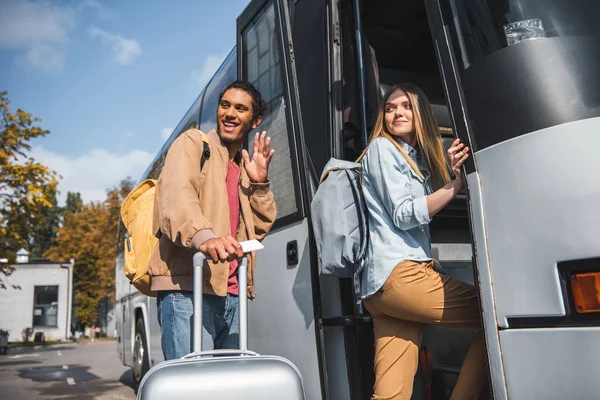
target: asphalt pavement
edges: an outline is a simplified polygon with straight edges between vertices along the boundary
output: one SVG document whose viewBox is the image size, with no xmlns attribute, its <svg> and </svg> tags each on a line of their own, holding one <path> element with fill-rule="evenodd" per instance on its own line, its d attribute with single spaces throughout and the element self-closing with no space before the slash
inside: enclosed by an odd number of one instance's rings
<svg viewBox="0 0 600 400">
<path fill-rule="evenodd" d="M 130 368 L 122 365 L 117 354 L 115 341 L 98 341 L 84 344 L 67 344 L 10 349 L 6 355 L 0 355 L 0 399 L 84 399 L 113 399 L 118 400 L 135 399 L 135 394 L 133 378 Z"/>
</svg>

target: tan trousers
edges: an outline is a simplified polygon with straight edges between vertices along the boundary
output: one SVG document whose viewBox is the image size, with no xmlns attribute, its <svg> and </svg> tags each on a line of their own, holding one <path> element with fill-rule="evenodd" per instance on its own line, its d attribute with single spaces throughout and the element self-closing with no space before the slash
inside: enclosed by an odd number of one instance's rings
<svg viewBox="0 0 600 400">
<path fill-rule="evenodd" d="M 477 399 L 487 382 L 485 354 L 480 325 L 480 314 L 475 287 L 439 273 L 433 269 L 433 262 L 420 263 L 412 261 L 404 261 L 397 265 L 382 288 L 363 302 L 373 318 L 375 341 L 375 380 L 373 400 L 409 400 L 412 393 L 414 376 L 418 367 L 418 354 L 421 343 L 424 324 L 439 324 L 447 326 L 477 329 L 478 333 L 466 356 L 454 390 L 450 399 L 456 400 L 469 399 Z"/>
</svg>

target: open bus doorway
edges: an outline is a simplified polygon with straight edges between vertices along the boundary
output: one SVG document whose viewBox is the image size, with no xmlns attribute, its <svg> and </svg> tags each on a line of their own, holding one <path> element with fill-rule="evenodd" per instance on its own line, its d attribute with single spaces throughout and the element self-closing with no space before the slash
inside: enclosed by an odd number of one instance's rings
<svg viewBox="0 0 600 400">
<path fill-rule="evenodd" d="M 420 0 L 401 2 L 392 2 L 381 0 L 360 1 L 361 50 L 357 48 L 355 0 L 343 0 L 338 5 L 341 41 L 343 147 L 343 158 L 354 161 L 364 148 L 365 138 L 361 131 L 362 106 L 369 135 L 377 114 L 380 102 L 391 86 L 398 83 L 411 82 L 420 87 L 427 95 L 433 107 L 445 147 L 449 147 L 454 137 L 449 109 L 447 105 L 424 2 Z M 368 399 L 372 393 L 373 377 L 373 339 L 372 324 L 367 314 L 361 314 L 354 306 L 351 280 L 339 280 L 337 291 L 341 318 L 325 305 L 330 301 L 332 284 L 326 276 L 322 281 L 321 293 L 324 299 L 324 318 L 328 372 L 331 398 Z M 434 399 L 447 399 L 456 382 L 461 365 L 474 335 L 473 331 L 431 325 L 424 330 L 423 347 L 433 359 L 432 369 L 420 364 L 415 381 L 413 399 L 429 398 Z M 466 193 L 462 193 L 434 218 L 430 226 L 433 254 L 450 276 L 474 285 L 474 278 L 471 237 Z M 340 356 L 339 344 L 327 345 L 334 341 L 326 339 L 336 331 L 343 338 L 348 392 L 344 393 L 337 369 L 340 362 L 330 359 Z M 361 98 L 358 59 L 361 54 L 364 67 L 365 95 Z"/>
</svg>

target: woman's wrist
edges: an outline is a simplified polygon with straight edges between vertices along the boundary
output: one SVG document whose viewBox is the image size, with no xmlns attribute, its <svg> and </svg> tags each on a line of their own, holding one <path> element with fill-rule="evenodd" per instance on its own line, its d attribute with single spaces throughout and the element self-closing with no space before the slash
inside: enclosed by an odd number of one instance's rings
<svg viewBox="0 0 600 400">
<path fill-rule="evenodd" d="M 454 187 L 454 196 L 455 196 L 463 189 L 464 185 L 464 179 L 462 173 L 459 173 L 455 175 L 455 179 L 451 182 Z"/>
</svg>

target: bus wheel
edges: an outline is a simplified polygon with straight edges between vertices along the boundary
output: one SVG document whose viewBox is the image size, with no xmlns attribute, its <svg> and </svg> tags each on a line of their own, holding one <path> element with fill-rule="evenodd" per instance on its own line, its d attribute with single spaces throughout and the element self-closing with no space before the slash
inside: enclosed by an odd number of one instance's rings
<svg viewBox="0 0 600 400">
<path fill-rule="evenodd" d="M 133 372 L 135 383 L 139 385 L 145 374 L 149 369 L 149 365 L 147 345 L 146 335 L 143 318 L 139 317 L 136 322 L 136 329 L 133 352 Z"/>
</svg>

